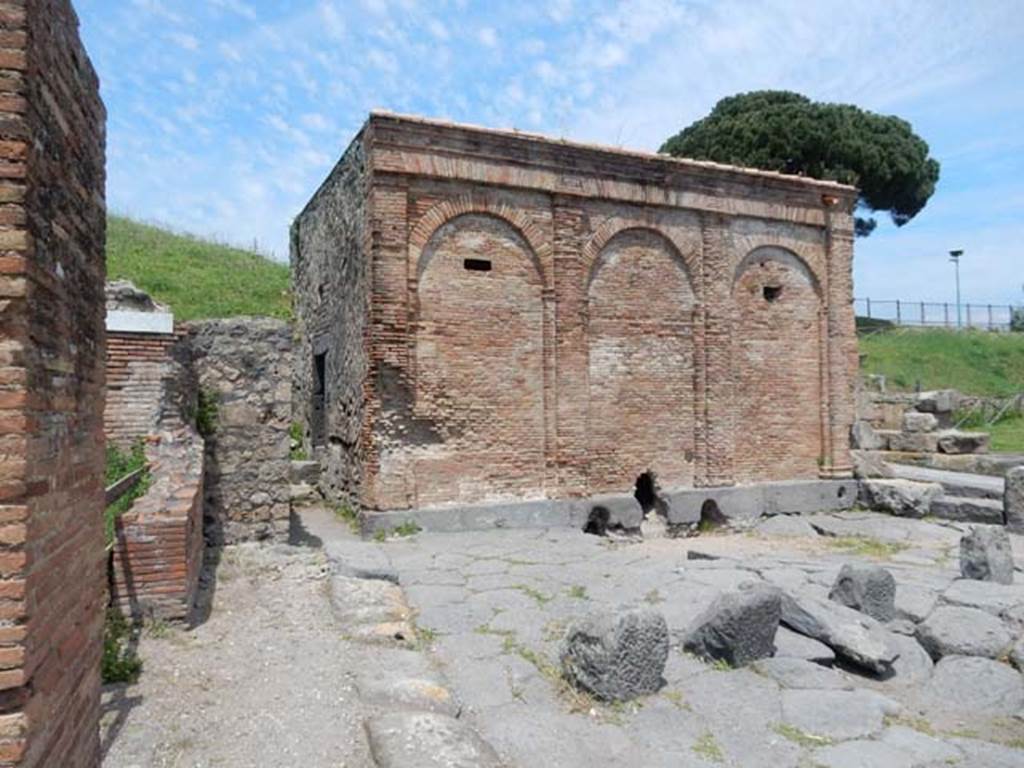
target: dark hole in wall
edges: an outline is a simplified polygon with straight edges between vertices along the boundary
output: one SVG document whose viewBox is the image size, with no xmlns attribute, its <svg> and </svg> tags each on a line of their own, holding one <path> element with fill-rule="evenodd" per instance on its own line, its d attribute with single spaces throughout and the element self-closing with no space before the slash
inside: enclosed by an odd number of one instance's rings
<svg viewBox="0 0 1024 768">
<path fill-rule="evenodd" d="M 766 301 L 770 302 L 774 302 L 781 296 L 783 288 L 780 286 L 765 285 L 763 289 L 763 295 Z"/>
<path fill-rule="evenodd" d="M 600 536 L 606 536 L 608 530 L 610 518 L 610 513 L 608 509 L 600 506 L 595 506 L 590 512 L 586 523 L 583 529 L 585 533 Z"/>
<path fill-rule="evenodd" d="M 313 367 L 314 378 L 313 382 L 312 399 L 311 437 L 314 446 L 320 446 L 324 444 L 326 428 L 326 352 L 314 354 Z"/>
<path fill-rule="evenodd" d="M 698 527 L 700 531 L 710 531 L 724 526 L 728 524 L 728 520 L 722 512 L 716 502 L 712 499 L 707 499 L 702 505 L 700 515 L 700 522 Z"/>
<path fill-rule="evenodd" d="M 636 480 L 634 495 L 644 514 L 656 508 L 658 500 L 656 490 L 656 485 L 655 480 L 651 472 L 643 472 Z"/>
<path fill-rule="evenodd" d="M 492 270 L 492 261 L 484 259 L 468 258 L 464 260 L 464 267 L 466 270 L 488 272 Z"/>
</svg>

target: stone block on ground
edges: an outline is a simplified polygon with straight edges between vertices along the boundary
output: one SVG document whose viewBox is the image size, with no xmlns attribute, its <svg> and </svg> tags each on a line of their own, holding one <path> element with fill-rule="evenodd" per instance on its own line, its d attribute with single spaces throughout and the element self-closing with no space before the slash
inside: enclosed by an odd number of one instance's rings
<svg viewBox="0 0 1024 768">
<path fill-rule="evenodd" d="M 902 422 L 902 430 L 906 433 L 924 433 L 934 431 L 938 426 L 938 420 L 934 414 L 916 411 L 908 411 L 903 415 Z"/>
<path fill-rule="evenodd" d="M 931 509 L 932 516 L 942 519 L 968 523 L 994 525 L 1002 525 L 1004 517 L 1003 505 L 1002 501 L 991 499 L 949 495 L 941 495 L 932 502 Z"/>
<path fill-rule="evenodd" d="M 891 573 L 883 568 L 875 566 L 858 566 L 847 564 L 841 568 L 829 594 L 829 599 L 865 614 L 881 622 L 887 622 L 895 618 L 895 604 L 896 582 Z"/>
<path fill-rule="evenodd" d="M 459 717 L 461 706 L 448 688 L 432 680 L 424 678 L 393 678 L 384 670 L 375 670 L 358 675 L 356 684 L 363 704 L 386 711 L 407 711 L 430 712 Z"/>
<path fill-rule="evenodd" d="M 756 584 L 719 596 L 696 620 L 684 639 L 683 646 L 685 650 L 707 660 L 722 660 L 735 667 L 742 666 L 756 660 L 771 657 L 775 650 L 774 638 L 779 625 L 781 610 L 781 590 L 768 584 Z"/>
<path fill-rule="evenodd" d="M 305 483 L 294 483 L 289 486 L 289 498 L 293 504 L 310 503 L 317 501 L 321 498 L 319 493 L 315 487 Z"/>
<path fill-rule="evenodd" d="M 1008 470 L 1005 477 L 1004 504 L 1004 517 L 1007 530 L 1011 533 L 1024 535 L 1024 466 L 1017 466 Z"/>
<path fill-rule="evenodd" d="M 884 675 L 889 673 L 896 655 L 888 641 L 889 635 L 879 623 L 870 617 L 838 604 L 801 595 L 783 594 L 781 622 L 795 631 L 824 643 L 833 649 L 839 657 L 877 674 Z"/>
<path fill-rule="evenodd" d="M 931 432 L 901 432 L 889 438 L 890 450 L 909 453 L 936 453 L 938 449 L 938 434 Z"/>
<path fill-rule="evenodd" d="M 639 533 L 644 519 L 644 514 L 640 504 L 633 496 L 625 495 L 621 496 L 601 496 L 591 499 L 589 512 L 584 530 L 595 535 L 606 535 L 610 533 L 629 534 Z"/>
<path fill-rule="evenodd" d="M 989 434 L 984 432 L 973 432 L 951 429 L 938 432 L 938 449 L 940 453 L 957 455 L 965 454 L 988 453 L 990 446 L 991 438 Z"/>
<path fill-rule="evenodd" d="M 664 684 L 663 674 L 669 651 L 669 640 L 667 623 L 661 614 L 646 608 L 595 613 L 580 620 L 568 628 L 560 654 L 563 675 L 573 685 L 592 694 L 597 698 L 610 701 L 624 701 L 658 691 Z"/>
<path fill-rule="evenodd" d="M 932 673 L 934 662 L 929 654 L 914 637 L 898 634 L 892 634 L 889 638 L 889 645 L 898 655 L 893 664 L 892 679 L 900 683 L 908 685 L 914 685 L 929 679 Z"/>
<path fill-rule="evenodd" d="M 1024 705 L 1024 677 L 1009 666 L 991 659 L 977 657 L 949 656 L 939 661 L 929 682 L 924 691 L 923 702 L 928 710 L 976 717 L 997 716 L 1009 716 L 1020 712 Z"/>
<path fill-rule="evenodd" d="M 1011 636 L 1001 621 L 990 614 L 977 609 L 953 606 L 942 606 L 935 609 L 929 617 L 917 627 L 917 639 L 933 659 L 954 655 L 996 658 L 1008 649 L 1011 642 Z"/>
<path fill-rule="evenodd" d="M 381 546 L 362 541 L 330 541 L 325 544 L 324 551 L 332 571 L 342 576 L 359 579 L 381 580 L 399 584 L 399 575 Z"/>
<path fill-rule="evenodd" d="M 502 763 L 492 747 L 465 723 L 443 714 L 424 712 L 398 712 L 371 718 L 365 724 L 371 752 L 378 768 L 501 768 Z"/>
<path fill-rule="evenodd" d="M 942 486 L 937 483 L 928 483 L 899 479 L 869 479 L 859 481 L 859 500 L 865 506 L 871 509 L 903 517 L 922 518 L 929 514 L 932 502 L 942 494 Z"/>
<path fill-rule="evenodd" d="M 882 450 L 886 447 L 882 438 L 879 437 L 870 423 L 863 420 L 858 420 L 853 425 L 851 429 L 851 442 L 854 449 L 871 451 L 876 450 Z"/>
<path fill-rule="evenodd" d="M 776 653 L 775 658 L 792 658 L 804 660 L 828 666 L 835 662 L 836 654 L 830 647 L 819 641 L 795 632 L 780 624 L 775 637 Z"/>
<path fill-rule="evenodd" d="M 330 581 L 330 604 L 343 633 L 367 643 L 408 644 L 415 641 L 415 631 L 411 623 L 412 613 L 400 588 L 388 581 L 353 578 L 335 574 Z"/>
<path fill-rule="evenodd" d="M 975 527 L 960 539 L 960 569 L 964 578 L 1008 584 L 1013 583 L 1014 562 L 1009 537 L 1005 529 L 998 527 Z"/>
<path fill-rule="evenodd" d="M 919 393 L 914 407 L 918 412 L 936 414 L 947 414 L 955 411 L 959 400 L 959 394 L 956 390 L 946 389 L 942 390 L 928 391 Z"/>
<path fill-rule="evenodd" d="M 892 468 L 886 462 L 884 456 L 880 451 L 860 450 L 854 450 L 850 452 L 854 471 L 854 477 L 861 480 L 873 478 L 892 478 L 894 473 Z"/>
</svg>

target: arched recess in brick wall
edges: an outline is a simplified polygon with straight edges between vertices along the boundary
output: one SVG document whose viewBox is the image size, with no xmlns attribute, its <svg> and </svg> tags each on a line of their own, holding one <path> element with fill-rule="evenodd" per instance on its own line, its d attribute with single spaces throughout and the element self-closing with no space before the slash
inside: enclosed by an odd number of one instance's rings
<svg viewBox="0 0 1024 768">
<path fill-rule="evenodd" d="M 694 361 L 693 324 L 695 297 L 684 259 L 672 242 L 660 233 L 643 227 L 622 230 L 609 239 L 594 261 L 587 289 L 588 386 L 589 398 L 588 449 L 591 492 L 622 492 L 631 490 L 639 474 L 653 469 L 662 487 L 692 486 L 694 470 Z"/>
<path fill-rule="evenodd" d="M 733 345 L 736 427 L 734 462 L 736 482 L 746 482 L 817 477 L 823 452 L 822 417 L 822 307 L 820 285 L 809 267 L 799 256 L 784 248 L 767 246 L 754 249 L 738 264 L 733 285 L 734 316 Z"/>
<path fill-rule="evenodd" d="M 438 228 L 425 244 L 418 266 L 415 329 L 415 416 L 418 423 L 429 424 L 434 438 L 412 448 L 416 506 L 427 506 L 452 502 L 468 503 L 543 496 L 545 467 L 543 282 L 536 254 L 515 226 L 491 214 L 469 213 L 455 217 Z"/>
</svg>

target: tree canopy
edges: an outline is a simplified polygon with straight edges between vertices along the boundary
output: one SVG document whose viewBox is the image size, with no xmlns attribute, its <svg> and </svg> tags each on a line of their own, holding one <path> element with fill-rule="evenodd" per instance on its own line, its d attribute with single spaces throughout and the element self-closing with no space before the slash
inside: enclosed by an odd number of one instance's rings
<svg viewBox="0 0 1024 768">
<path fill-rule="evenodd" d="M 929 156 L 929 148 L 906 121 L 894 116 L 878 115 L 852 105 L 816 102 L 796 93 L 784 91 L 759 91 L 735 95 L 720 100 L 709 114 L 667 140 L 659 151 L 673 156 L 707 160 L 837 181 L 860 188 L 859 209 L 870 212 L 887 211 L 897 226 L 904 225 L 923 209 L 935 189 L 940 173 L 939 163 Z M 857 235 L 869 235 L 878 222 L 868 216 L 856 218 Z"/>
</svg>

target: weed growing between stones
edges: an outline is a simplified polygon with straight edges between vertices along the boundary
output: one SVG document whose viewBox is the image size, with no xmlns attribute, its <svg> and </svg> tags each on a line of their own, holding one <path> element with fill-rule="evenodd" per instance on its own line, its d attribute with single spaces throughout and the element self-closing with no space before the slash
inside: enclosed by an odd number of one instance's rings
<svg viewBox="0 0 1024 768">
<path fill-rule="evenodd" d="M 709 731 L 705 731 L 690 749 L 699 756 L 711 762 L 724 763 L 724 755 L 713 734 Z"/>
<path fill-rule="evenodd" d="M 390 537 L 408 537 L 413 536 L 422 531 L 422 528 L 414 521 L 408 520 L 393 528 L 389 529 L 383 528 L 379 529 L 374 533 L 373 538 L 375 541 L 380 543 L 385 541 Z"/>
<path fill-rule="evenodd" d="M 654 588 L 644 595 L 643 600 L 646 604 L 655 605 L 664 602 L 665 600 L 660 593 L 658 589 Z"/>
<path fill-rule="evenodd" d="M 204 439 L 211 437 L 216 430 L 218 422 L 218 399 L 216 393 L 204 388 L 199 388 L 197 395 L 196 422 L 196 429 Z"/>
<path fill-rule="evenodd" d="M 142 662 L 132 649 L 133 628 L 117 609 L 110 608 L 107 612 L 104 629 L 104 638 L 101 671 L 103 684 L 116 683 L 134 683 L 138 678 L 142 669 Z"/>
<path fill-rule="evenodd" d="M 334 507 L 334 513 L 336 517 L 347 525 L 352 533 L 358 534 L 361 529 L 359 515 L 351 506 L 346 503 L 342 503 Z"/>
<path fill-rule="evenodd" d="M 805 732 L 798 728 L 786 723 L 777 723 L 772 726 L 772 730 L 781 736 L 798 745 L 804 747 L 820 747 L 832 745 L 833 741 L 830 738 Z"/>
<path fill-rule="evenodd" d="M 690 704 L 686 702 L 682 693 L 674 690 L 662 690 L 661 695 L 673 704 L 678 709 L 683 711 L 692 712 L 693 710 Z"/>
<path fill-rule="evenodd" d="M 832 547 L 846 552 L 850 554 L 881 559 L 889 559 L 900 552 L 908 548 L 905 544 L 881 540 L 863 536 L 843 536 L 841 537 L 826 537 L 825 542 Z"/>
<path fill-rule="evenodd" d="M 574 585 L 567 589 L 567 596 L 574 599 L 585 600 L 589 599 L 586 592 L 586 588 L 581 585 Z"/>
<path fill-rule="evenodd" d="M 290 444 L 290 459 L 296 461 L 306 461 L 309 457 L 303 446 L 304 431 L 303 426 L 300 422 L 293 421 L 290 426 L 289 430 Z"/>
<path fill-rule="evenodd" d="M 553 598 L 544 594 L 532 587 L 526 585 L 518 584 L 510 587 L 521 592 L 535 601 L 538 605 L 542 606 L 550 602 Z"/>
<path fill-rule="evenodd" d="M 936 733 L 930 722 L 923 718 L 903 715 L 887 715 L 884 719 L 885 727 L 902 726 L 910 728 L 922 734 L 934 737 Z"/>
</svg>

